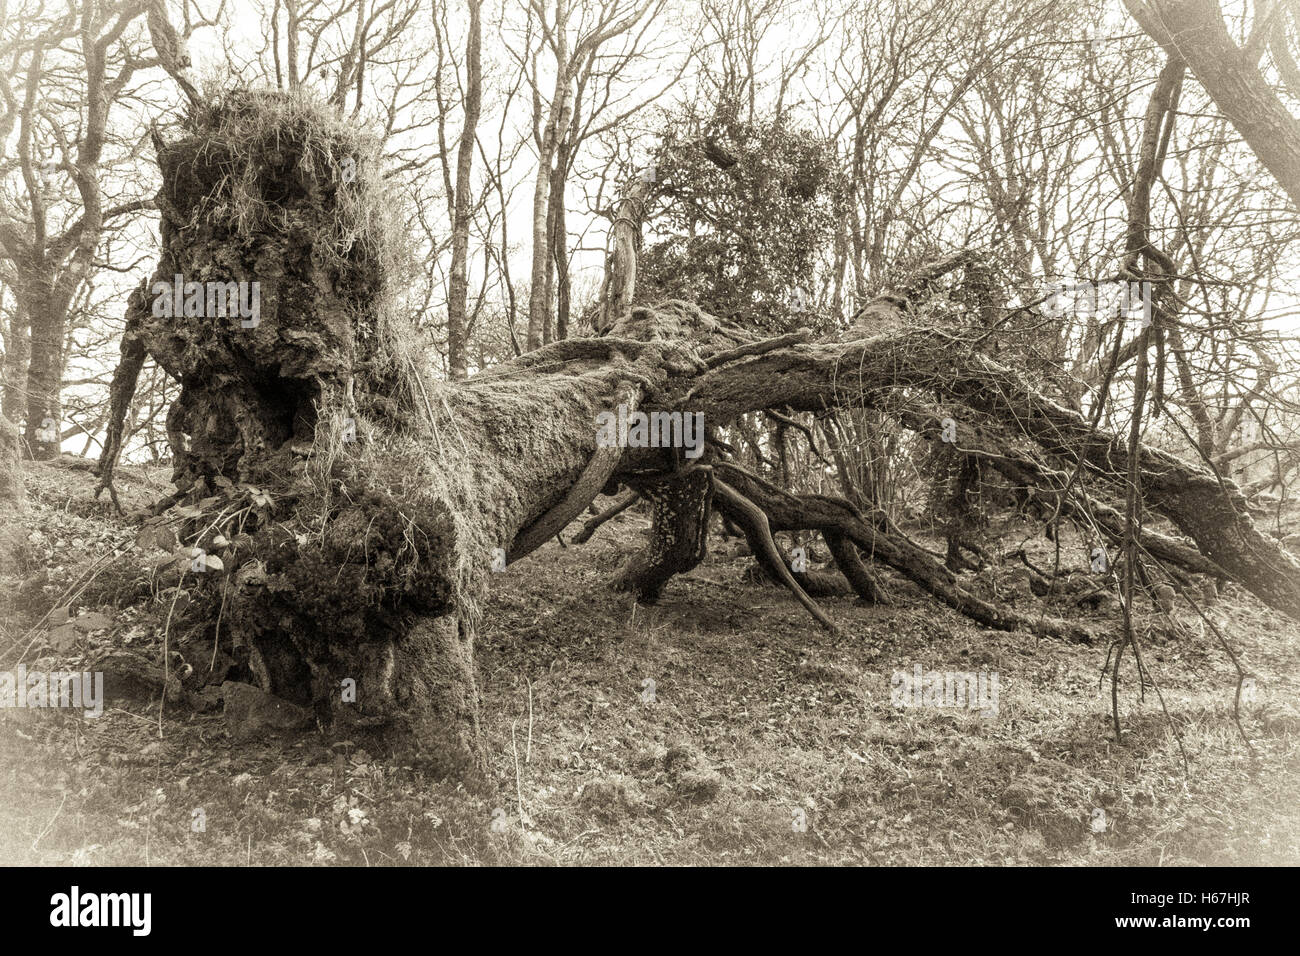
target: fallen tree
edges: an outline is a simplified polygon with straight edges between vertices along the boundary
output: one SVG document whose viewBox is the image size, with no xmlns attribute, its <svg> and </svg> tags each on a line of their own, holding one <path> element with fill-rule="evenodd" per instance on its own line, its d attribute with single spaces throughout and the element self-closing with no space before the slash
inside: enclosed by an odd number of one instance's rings
<svg viewBox="0 0 1300 956">
<path fill-rule="evenodd" d="M 980 336 L 957 329 L 900 325 L 886 334 L 814 343 L 796 335 L 764 340 L 678 301 L 617 309 L 602 335 L 553 343 L 460 382 L 437 381 L 426 361 L 427 346 L 392 300 L 403 273 L 398 235 L 374 146 L 332 113 L 293 96 L 244 93 L 195 109 L 179 139 L 155 142 L 161 171 L 162 253 L 153 279 L 130 297 L 122 361 L 112 384 L 113 422 L 101 467 L 101 486 L 110 490 L 124 412 L 144 357 L 151 356 L 183 386 L 167 420 L 176 463 L 174 504 L 187 519 L 187 541 L 218 559 L 206 580 L 215 644 L 228 649 L 269 692 L 315 708 L 321 720 L 389 732 L 454 770 L 483 765 L 473 653 L 488 573 L 499 562 L 521 560 L 583 513 L 600 492 L 626 486 L 651 505 L 652 534 L 612 583 L 649 602 L 706 555 L 710 513 L 716 508 L 745 532 L 753 550 L 825 626 L 832 626 L 774 546 L 773 532 L 798 529 L 822 532 L 838 570 L 863 600 L 879 600 L 878 568 L 883 564 L 984 625 L 1085 641 L 1091 635 L 1077 624 L 1025 614 L 975 596 L 939 561 L 877 515 L 864 515 L 845 500 L 784 492 L 731 461 L 716 432 L 751 411 L 818 412 L 846 405 L 894 407 L 905 393 L 903 425 L 925 434 L 946 407 L 959 408 L 958 446 L 1013 469 L 1016 478 L 1062 494 L 1058 474 L 1080 469 L 1094 495 L 1124 487 L 1125 446 L 982 352 Z M 1300 564 L 1254 528 L 1239 490 L 1206 470 L 1144 447 L 1138 464 L 1148 507 L 1166 515 L 1191 542 L 1164 541 L 1191 569 L 1236 579 L 1273 607 L 1300 618 Z M 702 415 L 710 436 L 697 457 L 631 440 L 601 441 L 601 415 L 620 410 L 662 416 Z M 258 307 L 212 314 L 208 283 L 256 283 Z"/>
</svg>

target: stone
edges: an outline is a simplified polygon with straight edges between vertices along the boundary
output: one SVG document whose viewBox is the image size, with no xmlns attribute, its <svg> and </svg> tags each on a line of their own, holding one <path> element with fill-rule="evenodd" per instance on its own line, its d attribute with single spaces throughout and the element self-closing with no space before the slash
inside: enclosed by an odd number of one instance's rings
<svg viewBox="0 0 1300 956">
<path fill-rule="evenodd" d="M 1175 590 L 1170 584 L 1160 584 L 1155 589 L 1154 593 L 1157 604 L 1164 612 L 1168 613 L 1173 612 L 1176 594 Z"/>
<path fill-rule="evenodd" d="M 269 735 L 302 730 L 312 725 L 313 715 L 307 710 L 248 684 L 226 681 L 220 686 L 224 704 L 224 716 L 230 738 L 236 742 L 246 742 L 259 739 Z"/>
<path fill-rule="evenodd" d="M 1017 597 L 1029 598 L 1033 597 L 1031 570 L 1022 567 L 1014 569 L 1009 576 L 1009 584 Z"/>
<path fill-rule="evenodd" d="M 165 688 L 165 682 L 161 667 L 137 653 L 122 649 L 109 648 L 92 655 L 86 668 L 92 672 L 98 671 L 104 673 L 104 691 L 106 700 L 128 700 L 146 702 L 153 700 Z"/>
</svg>

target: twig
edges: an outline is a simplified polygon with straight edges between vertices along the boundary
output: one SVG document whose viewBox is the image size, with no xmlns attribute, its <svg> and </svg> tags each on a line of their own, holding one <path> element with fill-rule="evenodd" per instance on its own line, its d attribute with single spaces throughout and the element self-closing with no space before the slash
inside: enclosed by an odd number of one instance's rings
<svg viewBox="0 0 1300 956">
<path fill-rule="evenodd" d="M 514 760 L 516 784 L 518 813 L 519 813 L 519 825 L 521 834 L 525 832 L 524 827 L 524 816 L 520 772 L 516 740 L 516 733 L 517 722 L 512 722 L 512 748 Z"/>
<path fill-rule="evenodd" d="M 35 851 L 39 842 L 50 830 L 60 814 L 66 802 L 68 791 L 65 789 L 59 806 L 53 816 L 31 844 L 31 850 Z"/>
<path fill-rule="evenodd" d="M 528 710 L 529 714 L 528 733 L 526 749 L 525 764 L 530 763 L 533 722 L 533 714 L 532 691 L 531 681 L 526 678 L 526 682 L 528 687 Z"/>
</svg>

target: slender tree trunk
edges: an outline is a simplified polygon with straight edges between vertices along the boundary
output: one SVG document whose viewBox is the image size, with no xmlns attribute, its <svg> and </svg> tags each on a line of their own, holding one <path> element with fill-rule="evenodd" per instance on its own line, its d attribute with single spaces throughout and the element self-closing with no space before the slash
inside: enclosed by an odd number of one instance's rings
<svg viewBox="0 0 1300 956">
<path fill-rule="evenodd" d="M 448 360 L 451 377 L 463 380 L 468 375 L 466 355 L 467 341 L 468 244 L 470 221 L 470 201 L 472 160 L 481 105 L 481 25 L 480 20 L 481 0 L 468 0 L 470 17 L 467 51 L 467 86 L 464 124 L 458 149 L 452 244 L 452 255 L 448 310 Z"/>
<path fill-rule="evenodd" d="M 607 265 L 597 332 L 611 328 L 629 315 L 635 294 L 637 274 L 637 256 L 641 241 L 641 216 L 648 185 L 638 177 L 616 208 L 615 220 L 611 228 L 612 246 Z"/>
<path fill-rule="evenodd" d="M 288 77 L 288 86 L 292 91 L 300 86 L 300 77 L 298 69 L 299 16 L 298 7 L 298 0 L 285 0 L 287 15 L 286 40 L 286 66 Z"/>
<path fill-rule="evenodd" d="M 565 188 L 572 146 L 567 136 L 557 150 L 556 164 L 553 171 L 549 202 L 550 210 L 549 242 L 551 253 L 551 266 L 554 277 L 555 305 L 555 340 L 564 340 L 568 335 L 570 300 L 567 248 L 567 228 L 565 210 Z"/>
<path fill-rule="evenodd" d="M 530 351 L 545 344 L 545 331 L 549 318 L 547 283 L 551 261 L 551 249 L 549 243 L 549 204 L 553 162 L 558 145 L 566 135 L 571 114 L 571 83 L 565 12 L 565 4 L 557 3 L 555 26 L 557 48 L 556 57 L 557 76 L 540 147 L 534 187 L 533 212 L 533 239 L 527 347 Z"/>
</svg>

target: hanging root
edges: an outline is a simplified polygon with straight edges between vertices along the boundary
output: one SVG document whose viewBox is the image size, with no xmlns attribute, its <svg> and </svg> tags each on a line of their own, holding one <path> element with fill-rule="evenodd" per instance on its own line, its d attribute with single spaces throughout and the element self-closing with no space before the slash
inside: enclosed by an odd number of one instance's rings
<svg viewBox="0 0 1300 956">
<path fill-rule="evenodd" d="M 961 613 L 988 627 L 1009 631 L 1025 631 L 1074 642 L 1089 643 L 1096 638 L 1087 627 L 1068 621 L 1037 615 L 1021 614 L 1010 608 L 987 601 L 963 589 L 933 556 L 888 527 L 879 527 L 867 521 L 852 504 L 842 499 L 819 495 L 794 495 L 772 485 L 733 463 L 719 463 L 714 466 L 716 472 L 770 519 L 770 527 L 777 531 L 814 530 L 836 534 L 850 541 L 873 561 L 882 561 Z"/>
<path fill-rule="evenodd" d="M 512 563 L 526 556 L 555 536 L 588 507 L 608 481 L 622 457 L 623 449 L 616 447 L 598 447 L 583 472 L 562 500 L 535 520 L 516 535 L 507 558 L 508 562 Z"/>
<path fill-rule="evenodd" d="M 107 490 L 118 513 L 122 510 L 113 483 L 113 476 L 121 451 L 126 415 L 134 395 L 140 373 L 147 355 L 146 347 L 139 334 L 139 313 L 145 309 L 144 289 L 137 289 L 130 295 L 127 313 L 127 325 L 120 347 L 121 357 L 110 387 L 110 405 L 105 442 L 102 449 L 97 470 L 98 482 L 94 497 Z"/>
<path fill-rule="evenodd" d="M 855 545 L 841 535 L 830 532 L 822 532 L 835 563 L 862 603 L 892 605 L 892 601 L 885 592 L 879 581 L 862 560 Z"/>
</svg>

